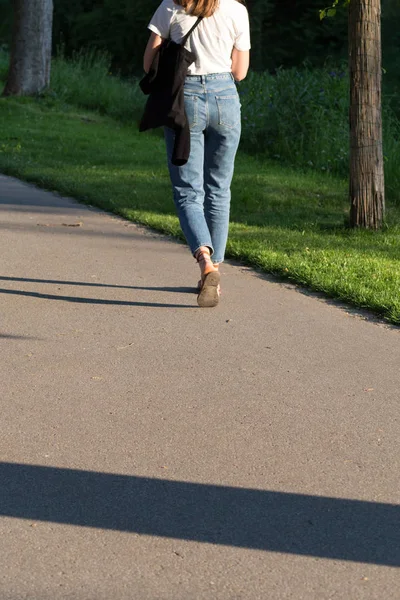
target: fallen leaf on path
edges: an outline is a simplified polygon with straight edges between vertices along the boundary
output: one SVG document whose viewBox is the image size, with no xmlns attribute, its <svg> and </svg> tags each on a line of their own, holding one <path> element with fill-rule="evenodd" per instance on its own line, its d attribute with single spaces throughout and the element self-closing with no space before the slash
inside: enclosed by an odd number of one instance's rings
<svg viewBox="0 0 400 600">
<path fill-rule="evenodd" d="M 117 347 L 117 349 L 118 351 L 126 349 L 130 347 L 135 343 L 133 341 L 131 344 L 130 342 L 127 346 Z"/>
</svg>

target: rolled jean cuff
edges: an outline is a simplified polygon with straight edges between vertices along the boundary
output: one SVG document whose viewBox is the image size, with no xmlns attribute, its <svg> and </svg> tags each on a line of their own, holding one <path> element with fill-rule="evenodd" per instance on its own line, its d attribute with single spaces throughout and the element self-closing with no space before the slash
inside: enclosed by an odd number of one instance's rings
<svg viewBox="0 0 400 600">
<path fill-rule="evenodd" d="M 209 243 L 200 243 L 194 251 L 192 251 L 193 256 L 195 257 L 196 254 L 201 247 L 208 247 L 210 250 L 210 256 L 213 256 L 214 252 L 214 250 L 213 246 Z"/>
</svg>

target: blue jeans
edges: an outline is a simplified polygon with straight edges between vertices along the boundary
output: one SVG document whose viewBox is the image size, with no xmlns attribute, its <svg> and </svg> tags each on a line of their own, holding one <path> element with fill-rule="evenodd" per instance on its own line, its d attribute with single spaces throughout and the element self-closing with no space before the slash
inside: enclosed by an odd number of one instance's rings
<svg viewBox="0 0 400 600">
<path fill-rule="evenodd" d="M 230 188 L 234 167 L 234 161 L 239 142 L 241 130 L 240 103 L 235 83 L 230 73 L 187 76 L 184 90 L 185 96 L 185 106 L 190 128 L 191 153 L 186 165 L 178 167 L 171 164 L 171 159 L 175 133 L 170 129 L 165 130 L 169 170 L 173 189 L 174 199 L 181 227 L 193 255 L 202 246 L 210 247 L 213 263 L 223 262 L 228 234 L 231 192 Z"/>
</svg>

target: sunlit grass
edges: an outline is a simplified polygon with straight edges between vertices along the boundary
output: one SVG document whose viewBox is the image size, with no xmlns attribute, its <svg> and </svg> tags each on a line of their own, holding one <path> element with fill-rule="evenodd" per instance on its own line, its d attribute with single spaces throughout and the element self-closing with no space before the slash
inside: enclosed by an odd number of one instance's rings
<svg viewBox="0 0 400 600">
<path fill-rule="evenodd" d="M 394 323 L 400 323 L 400 278 L 399 257 L 400 209 L 389 204 L 387 225 L 381 232 L 357 231 L 347 228 L 348 207 L 347 184 L 343 180 L 313 172 L 300 172 L 239 153 L 233 186 L 232 221 L 228 246 L 228 256 L 361 307 L 372 309 Z M 50 99 L 0 99 L 0 126 L 3 134 L 0 143 L 0 170 L 98 206 L 182 239 L 174 208 L 166 166 L 164 143 L 160 134 L 138 134 L 136 127 Z"/>
<path fill-rule="evenodd" d="M 239 86 L 242 108 L 242 149 L 251 154 L 262 155 L 287 166 L 305 168 L 321 174 L 331 173 L 341 177 L 347 177 L 349 161 L 349 82 L 346 64 L 335 68 L 314 68 L 304 65 L 300 68 L 279 69 L 275 74 L 250 72 L 248 76 Z M 110 59 L 106 54 L 93 50 L 87 49 L 68 59 L 60 55 L 53 59 L 51 85 L 46 98 L 47 106 L 73 105 L 113 117 L 125 123 L 134 124 L 138 121 L 144 105 L 145 99 L 139 88 L 137 79 L 126 80 L 112 75 L 110 71 Z M 393 107 L 399 103 L 394 91 L 383 95 L 383 114 L 385 175 L 386 197 L 392 202 L 400 203 L 400 121 Z M 8 55 L 0 49 L 0 82 L 6 75 L 8 64 Z"/>
</svg>

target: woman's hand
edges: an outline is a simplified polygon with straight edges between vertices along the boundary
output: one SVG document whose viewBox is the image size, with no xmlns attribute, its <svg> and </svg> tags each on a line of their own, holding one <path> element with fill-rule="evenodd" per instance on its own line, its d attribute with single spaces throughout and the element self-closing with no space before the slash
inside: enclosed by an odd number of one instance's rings
<svg viewBox="0 0 400 600">
<path fill-rule="evenodd" d="M 160 36 L 152 32 L 151 34 L 145 50 L 143 64 L 145 73 L 148 73 L 149 71 L 155 56 L 163 40 Z"/>
<path fill-rule="evenodd" d="M 250 51 L 240 51 L 234 48 L 232 52 L 232 73 L 236 81 L 242 81 L 246 76 L 248 71 L 250 58 Z"/>
</svg>

